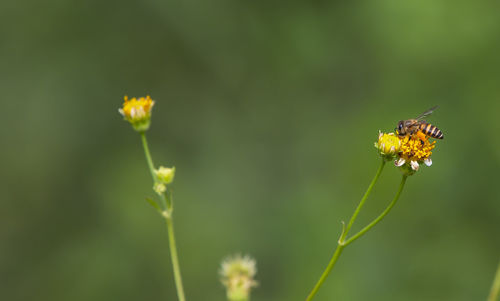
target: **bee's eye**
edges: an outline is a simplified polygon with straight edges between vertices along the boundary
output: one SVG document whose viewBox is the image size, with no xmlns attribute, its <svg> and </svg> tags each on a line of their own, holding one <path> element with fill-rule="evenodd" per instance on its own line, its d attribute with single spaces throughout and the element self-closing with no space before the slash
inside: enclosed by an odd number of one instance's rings
<svg viewBox="0 0 500 301">
<path fill-rule="evenodd" d="M 402 130 L 402 126 L 401 122 L 398 126 L 398 130 L 401 131 Z"/>
</svg>

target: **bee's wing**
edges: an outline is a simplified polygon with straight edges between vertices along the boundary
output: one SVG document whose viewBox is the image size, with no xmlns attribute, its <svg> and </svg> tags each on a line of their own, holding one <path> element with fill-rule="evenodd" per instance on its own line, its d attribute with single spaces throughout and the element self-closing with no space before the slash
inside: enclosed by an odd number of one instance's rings
<svg viewBox="0 0 500 301">
<path fill-rule="evenodd" d="M 407 127 L 411 127 L 416 125 L 419 124 L 419 120 L 417 119 L 408 119 L 410 120 L 405 120 L 404 122 L 404 126 Z"/>
<path fill-rule="evenodd" d="M 420 120 L 421 120 L 425 118 L 431 114 L 432 114 L 432 112 L 436 109 L 437 109 L 438 106 L 435 106 L 431 108 L 424 112 L 415 119 Z"/>
</svg>

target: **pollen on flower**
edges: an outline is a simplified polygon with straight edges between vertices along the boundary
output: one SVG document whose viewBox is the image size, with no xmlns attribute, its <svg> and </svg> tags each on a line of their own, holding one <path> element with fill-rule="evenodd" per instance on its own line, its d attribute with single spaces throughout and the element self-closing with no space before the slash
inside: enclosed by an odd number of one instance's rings
<svg viewBox="0 0 500 301">
<path fill-rule="evenodd" d="M 428 137 L 419 130 L 417 133 L 399 138 L 401 141 L 401 145 L 399 153 L 399 159 L 394 163 L 398 166 L 401 166 L 406 163 L 410 164 L 411 168 L 416 171 L 419 167 L 419 164 L 423 162 L 429 166 L 432 164 L 430 157 L 435 146 L 435 141 L 429 143 Z"/>
<path fill-rule="evenodd" d="M 120 114 L 128 121 L 131 123 L 134 128 L 138 131 L 144 131 L 148 129 L 150 124 L 151 112 L 155 102 L 154 102 L 149 95 L 145 97 L 135 98 L 129 99 L 126 95 L 124 98 L 124 102 L 122 108 L 119 109 Z"/>
</svg>

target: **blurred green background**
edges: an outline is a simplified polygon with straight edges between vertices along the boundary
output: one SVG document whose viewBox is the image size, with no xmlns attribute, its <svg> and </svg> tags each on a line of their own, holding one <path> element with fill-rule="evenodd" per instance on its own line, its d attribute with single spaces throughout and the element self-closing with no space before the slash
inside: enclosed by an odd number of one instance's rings
<svg viewBox="0 0 500 301">
<path fill-rule="evenodd" d="M 500 159 L 499 117 L 500 109 L 500 5 L 498 1 L 363 1 L 346 3 L 334 1 L 102 1 L 3 1 L 0 12 L 0 90 L 2 95 L 0 221 L 0 300 L 176 300 L 164 223 L 143 199 L 155 195 L 138 136 L 118 113 L 124 94 L 132 97 L 150 94 L 156 103 L 148 136 L 155 163 L 178 168 L 174 186 L 176 232 L 180 259 L 188 300 L 224 300 L 225 293 L 217 277 L 219 263 L 226 255 L 240 252 L 257 258 L 259 287 L 253 293 L 252 300 L 304 300 L 329 260 L 341 230 L 340 221 L 349 218 L 380 163 L 373 146 L 379 130 L 391 131 L 400 119 L 412 118 L 433 105 L 441 106 L 428 120 L 443 130 L 446 139 L 437 143 L 431 168 L 424 168 L 409 180 L 400 201 L 386 219 L 371 232 L 346 250 L 318 295 L 316 300 L 485 300 L 500 258 L 500 200 L 498 191 Z M 399 185 L 400 172 L 390 164 L 384 172 L 353 229 L 360 229 L 387 205 Z"/>
</svg>

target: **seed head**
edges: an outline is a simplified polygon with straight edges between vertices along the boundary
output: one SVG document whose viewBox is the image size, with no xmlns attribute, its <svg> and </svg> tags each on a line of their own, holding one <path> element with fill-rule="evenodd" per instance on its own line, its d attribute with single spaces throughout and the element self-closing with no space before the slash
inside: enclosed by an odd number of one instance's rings
<svg viewBox="0 0 500 301">
<path fill-rule="evenodd" d="M 221 276 L 221 281 L 224 285 L 226 287 L 227 297 L 230 301 L 237 301 L 248 300 L 251 288 L 257 286 L 257 282 L 253 279 L 257 271 L 256 266 L 256 261 L 248 255 L 243 257 L 241 255 L 237 255 L 224 259 L 219 272 Z"/>
</svg>

